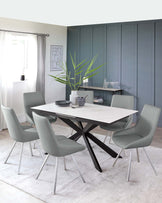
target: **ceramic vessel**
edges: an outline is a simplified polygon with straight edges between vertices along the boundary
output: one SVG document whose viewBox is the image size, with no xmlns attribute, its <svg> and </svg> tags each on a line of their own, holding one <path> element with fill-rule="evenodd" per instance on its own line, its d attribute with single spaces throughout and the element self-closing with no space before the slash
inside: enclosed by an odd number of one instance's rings
<svg viewBox="0 0 162 203">
<path fill-rule="evenodd" d="M 76 90 L 72 90 L 70 96 L 70 101 L 73 105 L 77 105 L 77 99 L 79 95 L 78 96 L 78 91 Z"/>
</svg>

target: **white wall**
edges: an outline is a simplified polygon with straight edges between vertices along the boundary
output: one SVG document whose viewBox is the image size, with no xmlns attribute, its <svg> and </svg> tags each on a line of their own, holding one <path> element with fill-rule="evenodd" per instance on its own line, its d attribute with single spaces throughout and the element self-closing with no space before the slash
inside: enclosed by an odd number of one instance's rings
<svg viewBox="0 0 162 203">
<path fill-rule="evenodd" d="M 59 99 L 65 99 L 65 86 L 55 81 L 49 76 L 47 75 L 51 74 L 55 74 L 59 72 L 57 71 L 50 72 L 50 45 L 63 45 L 63 61 L 66 61 L 67 33 L 67 27 L 61 26 L 52 25 L 32 22 L 15 20 L 3 18 L 0 18 L 0 29 L 7 29 L 11 30 L 24 31 L 38 33 L 48 33 L 50 36 L 46 38 L 46 61 L 45 90 L 45 94 L 46 102 L 52 102 Z"/>
<path fill-rule="evenodd" d="M 66 61 L 67 40 L 67 27 L 38 23 L 31 22 L 25 21 L 14 20 L 10 19 L 0 18 L 0 29 L 12 30 L 28 32 L 41 33 L 48 33 L 50 36 L 46 38 L 46 61 L 45 68 L 46 66 L 45 75 L 45 98 L 47 103 L 53 102 L 56 100 L 60 100 L 65 99 L 65 95 L 66 91 L 65 85 L 63 85 L 57 82 L 52 78 L 48 75 L 50 74 L 54 74 L 55 75 L 59 72 L 57 71 L 50 72 L 50 45 L 63 45 L 63 61 Z M 20 121 L 23 121 L 23 102 L 20 101 L 15 103 L 14 107 Z M 16 83 L 16 88 L 19 88 L 19 93 L 23 92 L 22 85 L 21 81 L 20 83 Z M 21 95 L 21 99 L 22 101 L 22 97 Z M 26 91 L 26 89 L 23 90 Z"/>
</svg>

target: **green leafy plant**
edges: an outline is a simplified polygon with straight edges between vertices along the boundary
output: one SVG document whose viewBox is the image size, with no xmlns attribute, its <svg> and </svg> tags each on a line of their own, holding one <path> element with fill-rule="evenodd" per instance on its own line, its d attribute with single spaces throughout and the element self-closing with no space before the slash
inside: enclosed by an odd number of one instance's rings
<svg viewBox="0 0 162 203">
<path fill-rule="evenodd" d="M 98 70 L 104 65 L 101 65 L 97 67 L 94 68 L 93 66 L 97 58 L 97 56 L 95 56 L 90 60 L 85 59 L 81 61 L 81 62 L 77 64 L 76 61 L 76 57 L 75 53 L 73 58 L 71 54 L 70 53 L 70 57 L 72 64 L 72 68 L 68 70 L 67 63 L 64 66 L 64 64 L 61 66 L 62 70 L 63 71 L 59 74 L 55 76 L 53 75 L 48 75 L 54 78 L 57 81 L 63 84 L 65 84 L 69 86 L 71 90 L 78 90 L 79 88 L 83 83 L 83 81 L 88 79 L 98 74 Z"/>
</svg>

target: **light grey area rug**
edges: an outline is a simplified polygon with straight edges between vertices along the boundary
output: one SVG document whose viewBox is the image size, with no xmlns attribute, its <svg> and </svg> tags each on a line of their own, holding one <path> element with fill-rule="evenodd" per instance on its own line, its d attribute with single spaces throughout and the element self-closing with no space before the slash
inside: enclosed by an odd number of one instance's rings
<svg viewBox="0 0 162 203">
<path fill-rule="evenodd" d="M 86 183 L 81 182 L 75 167 L 70 157 L 66 157 L 67 170 L 64 172 L 63 159 L 60 159 L 59 164 L 57 191 L 57 195 L 53 196 L 52 194 L 53 188 L 53 180 L 55 160 L 52 156 L 48 161 L 48 165 L 46 165 L 39 179 L 35 180 L 36 175 L 42 163 L 42 160 L 36 148 L 34 151 L 35 156 L 31 158 L 28 144 L 25 145 L 23 156 L 21 171 L 21 175 L 17 175 L 17 171 L 20 148 L 18 144 L 16 147 L 7 164 L 3 164 L 4 159 L 13 141 L 7 138 L 0 140 L 0 179 L 5 182 L 10 184 L 48 203 L 60 202 L 71 203 L 75 202 L 76 203 L 113 203 L 117 202 L 126 203 L 145 203 L 162 202 L 162 149 L 152 147 L 148 147 L 147 151 L 157 170 L 159 176 L 155 176 L 142 150 L 139 151 L 140 155 L 140 163 L 137 163 L 135 150 L 134 149 L 130 182 L 126 182 L 126 177 L 128 162 L 128 156 L 124 156 L 124 158 L 119 160 L 114 168 L 112 166 L 114 159 L 112 158 L 97 146 L 93 144 L 95 153 L 103 170 L 103 173 L 98 172 L 94 167 L 87 150 L 80 153 L 76 153 L 75 157 L 86 181 Z M 54 130 L 58 134 L 68 135 L 71 130 L 65 127 L 57 125 Z M 114 145 L 110 146 L 118 152 L 119 148 Z M 105 136 L 99 135 L 95 135 L 103 140 Z M 79 142 L 84 143 L 81 138 Z"/>
</svg>

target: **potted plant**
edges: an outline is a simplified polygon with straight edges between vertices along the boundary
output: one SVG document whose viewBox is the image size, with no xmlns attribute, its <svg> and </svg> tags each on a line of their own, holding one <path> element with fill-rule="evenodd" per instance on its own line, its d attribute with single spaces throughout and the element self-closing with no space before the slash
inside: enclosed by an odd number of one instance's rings
<svg viewBox="0 0 162 203">
<path fill-rule="evenodd" d="M 48 75 L 54 78 L 57 81 L 70 87 L 71 91 L 70 100 L 72 103 L 76 103 L 74 101 L 77 96 L 78 98 L 77 92 L 79 88 L 83 83 L 83 82 L 92 77 L 98 74 L 98 72 L 97 70 L 101 68 L 104 65 L 101 65 L 97 67 L 93 67 L 94 64 L 97 58 L 97 56 L 95 56 L 90 60 L 85 59 L 81 61 L 81 62 L 77 64 L 76 60 L 76 56 L 75 54 L 73 58 L 71 54 L 70 53 L 70 57 L 72 65 L 72 70 L 68 69 L 67 64 L 61 66 L 62 70 L 63 71 L 59 74 L 55 76 L 53 75 Z"/>
</svg>

